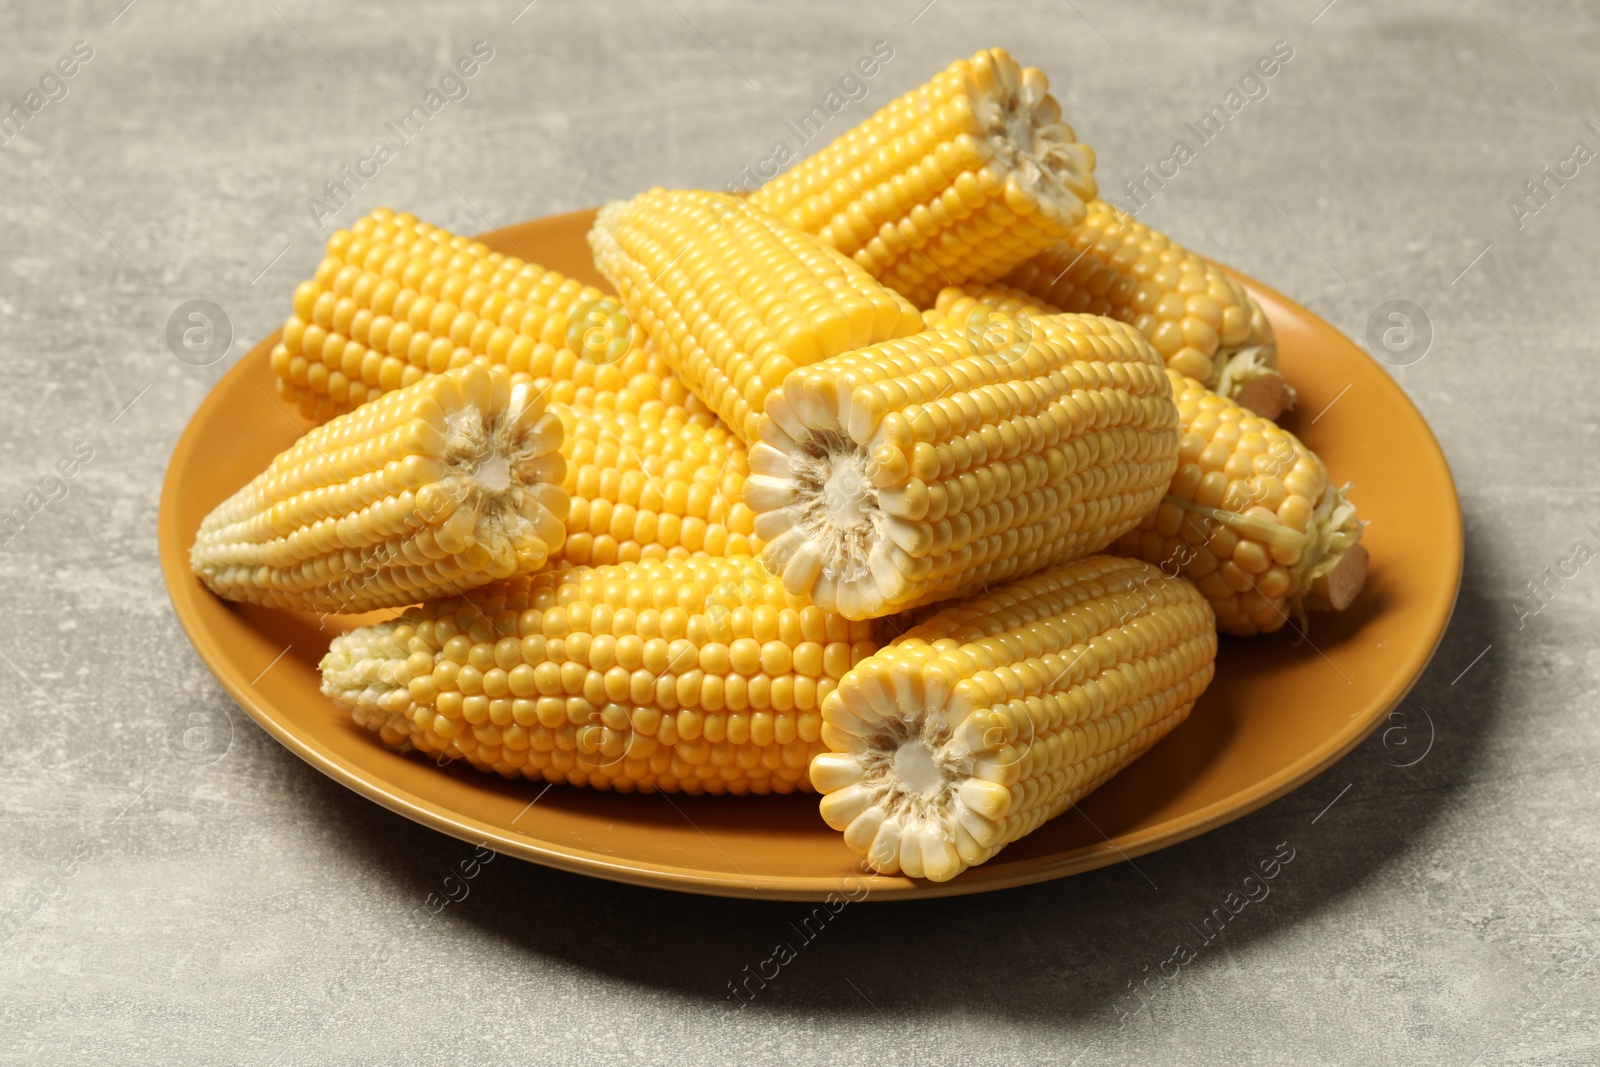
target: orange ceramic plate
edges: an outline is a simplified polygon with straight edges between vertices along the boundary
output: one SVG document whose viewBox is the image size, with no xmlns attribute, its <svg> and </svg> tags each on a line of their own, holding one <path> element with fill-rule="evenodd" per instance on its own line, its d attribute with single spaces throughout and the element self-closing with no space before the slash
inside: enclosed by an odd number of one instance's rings
<svg viewBox="0 0 1600 1067">
<path fill-rule="evenodd" d="M 1300 392 L 1300 411 L 1286 423 L 1323 456 L 1336 479 L 1352 481 L 1373 563 L 1365 591 L 1351 611 L 1315 617 L 1309 642 L 1288 631 L 1267 638 L 1224 639 L 1215 680 L 1186 723 L 1080 806 L 946 884 L 861 874 L 855 857 L 820 818 L 815 796 L 732 798 L 616 794 L 517 781 L 392 753 L 321 696 L 316 665 L 333 634 L 364 620 L 310 616 L 223 603 L 188 572 L 187 551 L 204 514 L 259 471 L 305 427 L 295 412 L 277 400 L 268 360 L 277 334 L 256 345 L 204 400 L 178 443 L 165 479 L 159 518 L 160 559 L 176 614 L 204 661 L 242 708 L 284 745 L 327 775 L 394 811 L 461 839 L 550 866 L 630 883 L 717 895 L 817 900 L 836 890 L 883 900 L 969 893 L 1036 882 L 1090 870 L 1191 838 L 1266 804 L 1317 775 L 1362 740 L 1414 685 L 1441 639 L 1457 595 L 1462 555 L 1462 530 L 1456 495 L 1444 457 L 1420 414 L 1380 367 L 1330 325 L 1261 284 L 1241 278 L 1275 324 L 1284 371 Z M 594 212 L 585 211 L 523 223 L 482 237 L 491 246 L 599 285 L 584 237 Z"/>
</svg>

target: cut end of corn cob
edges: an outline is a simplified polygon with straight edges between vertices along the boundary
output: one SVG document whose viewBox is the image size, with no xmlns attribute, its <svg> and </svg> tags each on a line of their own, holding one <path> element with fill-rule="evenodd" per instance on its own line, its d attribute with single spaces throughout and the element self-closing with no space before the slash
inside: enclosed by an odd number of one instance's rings
<svg viewBox="0 0 1600 1067">
<path fill-rule="evenodd" d="M 1174 569 L 1193 582 L 1211 603 L 1223 632 L 1245 635 L 1274 632 L 1306 609 L 1342 610 L 1352 603 L 1364 583 L 1368 553 L 1358 545 L 1363 527 L 1346 495 L 1349 487 L 1332 486 L 1322 461 L 1295 436 L 1200 383 L 1168 369 L 1182 427 L 1179 466 L 1163 502 L 1116 543 L 1115 551 Z"/>
<path fill-rule="evenodd" d="M 1006 51 L 995 47 L 956 62 L 925 85 L 890 103 L 856 128 L 755 192 L 752 202 L 849 255 L 879 279 L 920 305 L 930 302 L 941 285 L 992 280 L 1064 235 L 1085 216 L 1087 202 L 1096 196 L 1093 150 L 1077 141 L 1040 69 L 1020 67 Z"/>
<path fill-rule="evenodd" d="M 1070 226 L 1082 219 L 1098 188 L 1094 176 L 1095 155 L 1090 147 L 1078 142 L 1071 126 L 1061 120 L 1060 106 L 1049 91 L 1047 76 L 1036 67 L 1022 67 L 1003 49 L 997 48 L 978 53 L 968 63 L 972 108 L 994 159 L 1007 170 L 1006 198 L 1058 225 Z"/>
<path fill-rule="evenodd" d="M 1064 564 L 971 601 L 946 607 L 849 671 L 823 705 L 822 737 L 830 750 L 811 761 L 811 783 L 822 793 L 821 814 L 876 871 L 944 881 L 987 859 L 1069 807 L 1137 757 L 1184 719 L 1212 676 L 1217 640 L 1210 610 L 1195 588 L 1138 561 L 1099 556 Z"/>
<path fill-rule="evenodd" d="M 1362 524 L 1356 517 L 1356 507 L 1346 499 L 1350 484 L 1327 490 L 1315 511 L 1304 557 L 1290 599 L 1312 610 L 1346 610 L 1363 587 L 1369 560 L 1367 550 L 1358 544 L 1362 531 Z"/>
<path fill-rule="evenodd" d="M 1278 371 L 1272 327 L 1258 303 L 1220 268 L 1102 200 L 1090 202 L 1086 216 L 1062 241 L 1015 267 L 1003 280 L 1007 285 L 996 291 L 940 295 L 941 307 L 965 296 L 996 305 L 1017 300 L 1042 304 L 1035 314 L 1055 309 L 1106 315 L 1134 325 L 1160 351 L 1168 366 L 1236 400 L 1264 418 L 1275 418 L 1294 404 L 1295 394 Z"/>
<path fill-rule="evenodd" d="M 789 792 L 809 787 L 807 765 L 823 750 L 820 705 L 851 667 L 875 651 L 869 624 L 849 622 L 792 597 L 751 557 L 698 558 L 555 569 L 414 608 L 400 618 L 335 637 L 321 665 L 323 692 L 388 745 L 466 761 L 483 771 L 605 789 L 730 794 Z"/>
<path fill-rule="evenodd" d="M 1363 545 L 1353 544 L 1347 548 L 1330 556 L 1328 563 L 1314 579 L 1305 599 L 1306 606 L 1315 610 L 1343 611 L 1352 605 L 1363 587 L 1369 563 L 1368 551 Z"/>
<path fill-rule="evenodd" d="M 306 610 L 357 612 L 409 604 L 538 569 L 563 542 L 568 508 L 560 422 L 528 384 L 512 385 L 506 375 L 472 365 L 416 382 L 312 430 L 272 462 L 268 469 L 218 507 L 202 523 L 191 551 L 191 568 L 222 598 Z"/>
<path fill-rule="evenodd" d="M 1107 546 L 1158 502 L 1176 464 L 1177 416 L 1159 359 L 1146 341 L 1125 325 L 1090 315 L 987 322 L 985 329 L 950 326 L 854 352 L 797 372 L 768 401 L 744 490 L 759 535 L 769 542 L 763 559 L 790 591 L 849 618 L 871 618 L 954 596 Z"/>
<path fill-rule="evenodd" d="M 872 279 L 860 266 L 813 237 L 790 228 L 740 197 L 704 192 L 654 189 L 625 202 L 613 202 L 602 208 L 588 236 L 597 266 L 616 288 L 634 321 L 643 327 L 667 363 L 734 432 L 750 442 L 766 397 L 793 370 L 844 352 L 921 330 L 921 314 L 902 297 Z"/>
<path fill-rule="evenodd" d="M 1219 369 L 1213 391 L 1231 398 L 1248 410 L 1262 417 L 1275 420 L 1297 404 L 1297 393 L 1273 364 L 1275 360 L 1272 349 L 1262 346 L 1250 345 L 1235 350 L 1218 352 L 1214 363 Z"/>
</svg>

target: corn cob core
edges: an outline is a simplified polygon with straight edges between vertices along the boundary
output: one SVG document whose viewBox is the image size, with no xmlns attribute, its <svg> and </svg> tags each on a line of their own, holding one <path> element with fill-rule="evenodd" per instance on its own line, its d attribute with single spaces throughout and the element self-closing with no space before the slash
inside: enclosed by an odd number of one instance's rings
<svg viewBox="0 0 1600 1067">
<path fill-rule="evenodd" d="M 597 266 L 616 288 L 632 320 L 642 326 L 670 367 L 744 441 L 752 441 L 765 398 L 791 371 L 836 354 L 921 330 L 921 316 L 906 300 L 872 279 L 855 263 L 807 235 L 791 229 L 737 196 L 658 189 L 603 207 L 589 236 Z"/>
<path fill-rule="evenodd" d="M 822 793 L 821 814 L 875 870 L 943 881 L 989 858 L 1091 792 L 1184 720 L 1212 676 L 1217 640 L 1210 609 L 1195 588 L 1139 561 L 1097 556 L 1061 565 L 972 600 L 946 607 L 852 669 L 823 704 L 822 736 L 830 750 L 811 761 L 811 782 Z"/>
<path fill-rule="evenodd" d="M 1295 436 L 1193 380 L 1168 369 L 1182 426 L 1179 465 L 1165 500 L 1113 546 L 1116 552 L 1146 560 L 1192 581 L 1213 605 L 1221 631 L 1243 635 L 1274 632 L 1305 609 L 1343 610 L 1354 600 L 1364 581 L 1368 554 L 1358 543 L 1363 528 L 1343 488 L 1332 485 L 1323 462 Z"/>
<path fill-rule="evenodd" d="M 512 386 L 505 375 L 470 366 L 422 380 L 311 430 L 203 520 L 191 552 L 191 568 L 222 598 L 288 608 L 351 613 L 409 604 L 539 568 L 562 543 L 569 499 L 563 489 L 562 426 L 527 384 Z"/>
<path fill-rule="evenodd" d="M 528 380 L 552 402 L 604 409 L 635 409 L 650 402 L 682 403 L 687 392 L 668 382 L 664 366 L 642 349 L 642 339 L 616 301 L 594 288 L 388 209 L 379 209 L 329 238 L 326 256 L 313 278 L 297 287 L 292 314 L 271 357 L 281 397 L 298 405 L 305 416 L 319 421 L 434 373 L 471 363 L 507 367 L 515 384 Z"/>
<path fill-rule="evenodd" d="M 712 555 L 752 555 L 764 544 L 753 532 L 754 515 L 742 500 L 749 460 L 744 446 L 720 423 L 706 428 L 673 415 L 596 412 L 557 406 L 565 431 L 561 450 L 566 461 L 566 489 L 571 499 L 566 539 L 558 557 L 570 563 L 601 565 L 650 559 L 680 558 L 697 553 Z"/>
<path fill-rule="evenodd" d="M 322 664 L 323 692 L 389 745 L 465 759 L 480 770 L 605 789 L 726 793 L 785 793 L 808 788 L 807 765 L 822 750 L 820 705 L 850 668 L 875 650 L 867 624 L 851 623 L 792 597 L 751 558 L 699 558 L 553 570 L 413 609 L 394 621 L 355 630 L 336 638 Z"/>
<path fill-rule="evenodd" d="M 763 559 L 790 591 L 849 618 L 870 618 L 962 594 L 1103 548 L 1132 527 L 1162 498 L 1177 462 L 1177 416 L 1159 359 L 1146 340 L 1124 324 L 1090 315 L 1008 320 L 987 331 L 949 327 L 863 349 L 796 372 L 769 398 L 759 444 L 752 448 L 744 498 L 756 515 L 755 532 L 768 541 Z"/>
<path fill-rule="evenodd" d="M 751 202 L 852 257 L 873 275 L 921 306 L 931 302 L 941 286 L 994 279 L 1066 235 L 1085 215 L 1085 202 L 1096 196 L 1093 153 L 1064 121 L 1041 70 L 1020 67 L 1006 51 L 997 47 L 956 62 L 927 84 L 893 101 L 862 124 L 755 192 Z"/>
<path fill-rule="evenodd" d="M 1273 418 L 1294 405 L 1295 394 L 1277 371 L 1276 348 L 1270 324 L 1257 303 L 1215 265 L 1103 201 L 1096 200 L 1064 240 L 1015 267 L 1001 280 L 1008 288 L 994 295 L 1001 300 L 1033 301 L 1033 315 L 1057 310 L 1101 314 L 1131 323 L 1150 340 L 1172 368 L 1234 398 L 1265 417 Z M 940 297 L 940 307 L 961 297 L 956 294 Z M 972 293 L 986 302 L 994 302 L 984 294 Z"/>
</svg>

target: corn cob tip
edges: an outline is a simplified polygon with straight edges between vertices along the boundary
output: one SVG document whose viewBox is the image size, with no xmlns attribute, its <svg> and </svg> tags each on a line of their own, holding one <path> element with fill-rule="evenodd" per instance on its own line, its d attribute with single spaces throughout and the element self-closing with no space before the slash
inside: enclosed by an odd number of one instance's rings
<svg viewBox="0 0 1600 1067">
<path fill-rule="evenodd" d="M 606 202 L 597 210 L 596 217 L 587 234 L 587 239 L 595 264 L 602 273 L 606 273 L 606 265 L 614 261 L 621 253 L 616 241 L 616 228 L 628 209 L 629 201 L 614 199 Z"/>
<path fill-rule="evenodd" d="M 810 773 L 823 817 L 876 871 L 944 881 L 988 859 L 1086 795 L 1181 722 L 1211 678 L 1217 641 L 1212 613 L 1196 589 L 1142 562 L 1099 556 L 1059 566 L 974 600 L 946 607 L 850 670 L 822 705 L 822 739 L 831 750 L 812 758 Z"/>
<path fill-rule="evenodd" d="M 408 688 L 409 679 L 406 669 L 409 652 L 395 640 L 395 623 L 384 622 L 337 635 L 319 664 L 322 692 L 361 725 L 381 732 L 392 715 L 403 713 L 411 704 Z M 395 737 L 384 739 L 397 747 L 406 743 L 405 735 L 392 731 Z"/>
</svg>

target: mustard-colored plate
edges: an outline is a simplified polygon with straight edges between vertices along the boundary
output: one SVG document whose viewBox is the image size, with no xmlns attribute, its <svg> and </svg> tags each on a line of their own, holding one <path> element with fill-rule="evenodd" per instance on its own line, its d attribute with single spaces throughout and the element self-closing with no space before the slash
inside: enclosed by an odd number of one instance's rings
<svg viewBox="0 0 1600 1067">
<path fill-rule="evenodd" d="M 969 893 L 1053 879 L 1121 861 L 1203 833 L 1266 804 L 1315 776 L 1360 742 L 1415 684 L 1445 630 L 1456 598 L 1464 544 L 1457 498 L 1445 459 L 1419 412 L 1377 364 L 1328 324 L 1267 287 L 1241 277 L 1276 327 L 1283 369 L 1300 394 L 1300 408 L 1286 423 L 1325 459 L 1335 479 L 1352 482 L 1372 561 L 1367 586 L 1354 608 L 1339 615 L 1314 615 L 1308 642 L 1288 630 L 1267 638 L 1224 639 L 1215 680 L 1184 725 L 1083 803 L 983 864 L 944 884 L 861 874 L 856 858 L 818 816 L 816 796 L 729 798 L 614 794 L 492 776 L 390 752 L 321 696 L 316 666 L 334 633 L 365 621 L 359 617 L 326 618 L 227 604 L 211 595 L 187 569 L 187 552 L 202 517 L 289 445 L 306 424 L 277 398 L 268 362 L 276 332 L 243 358 L 203 401 L 178 443 L 166 476 L 159 513 L 160 557 L 176 614 L 203 660 L 242 708 L 276 739 L 325 774 L 392 810 L 448 834 L 541 864 L 629 883 L 716 895 L 818 900 L 835 891 L 882 900 Z M 481 237 L 493 247 L 601 286 L 583 237 L 595 213 L 584 211 L 527 222 Z"/>
</svg>

